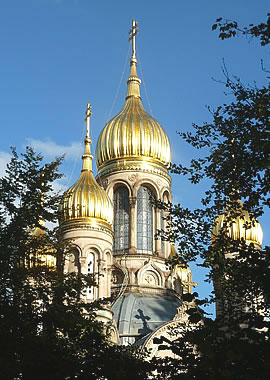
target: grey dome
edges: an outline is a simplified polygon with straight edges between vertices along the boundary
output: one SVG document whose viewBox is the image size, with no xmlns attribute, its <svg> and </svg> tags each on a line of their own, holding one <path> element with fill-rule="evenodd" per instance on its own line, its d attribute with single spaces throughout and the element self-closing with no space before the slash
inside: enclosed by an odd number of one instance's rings
<svg viewBox="0 0 270 380">
<path fill-rule="evenodd" d="M 173 295 L 158 295 L 134 293 L 128 293 L 123 295 L 113 304 L 112 308 L 114 316 L 119 332 L 121 344 L 132 344 L 137 340 L 150 333 L 160 326 L 164 323 L 172 320 L 177 312 L 177 308 L 182 305 L 179 298 Z"/>
</svg>

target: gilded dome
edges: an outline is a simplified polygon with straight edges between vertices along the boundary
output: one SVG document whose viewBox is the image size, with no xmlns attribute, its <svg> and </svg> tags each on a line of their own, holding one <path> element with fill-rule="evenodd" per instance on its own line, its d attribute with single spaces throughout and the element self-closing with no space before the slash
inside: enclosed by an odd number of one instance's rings
<svg viewBox="0 0 270 380">
<path fill-rule="evenodd" d="M 76 183 L 65 192 L 59 207 L 60 221 L 62 226 L 65 222 L 80 221 L 96 226 L 100 224 L 111 228 L 113 220 L 113 207 L 112 203 L 104 189 L 98 184 L 93 175 L 92 168 L 92 160 L 93 158 L 90 151 L 91 140 L 89 136 L 89 126 L 90 108 L 90 104 L 88 104 L 88 115 L 86 119 L 87 123 L 87 135 L 85 139 L 85 151 L 83 157 L 82 155 L 83 164 L 80 176 Z"/>
<path fill-rule="evenodd" d="M 253 243 L 261 248 L 263 241 L 263 233 L 262 228 L 260 224 L 257 220 L 252 220 L 248 212 L 242 208 L 242 203 L 243 202 L 239 201 L 240 205 L 240 215 L 235 218 L 231 220 L 225 213 L 218 216 L 213 227 L 211 231 L 211 240 L 213 245 L 216 238 L 221 233 L 222 229 L 226 228 L 229 237 L 234 240 L 239 240 L 244 239 L 247 244 Z"/>
<path fill-rule="evenodd" d="M 52 269 L 56 269 L 56 257 L 54 253 L 53 252 L 53 248 L 49 245 L 48 244 L 46 239 L 45 224 L 42 218 L 39 222 L 40 226 L 44 227 L 44 229 L 39 227 L 36 227 L 33 231 L 33 238 L 38 242 L 39 240 L 43 248 L 42 250 L 39 245 L 38 243 L 37 247 L 38 245 L 37 251 L 30 254 L 29 260 L 26 260 L 26 265 L 29 264 L 29 267 L 44 267 Z"/>
<path fill-rule="evenodd" d="M 174 269 L 174 273 L 176 273 L 182 284 L 189 283 L 187 282 L 191 283 L 192 281 L 192 273 L 190 267 L 187 265 L 183 265 L 177 264 L 179 265 L 175 265 Z M 171 244 L 170 246 L 170 250 L 169 259 L 172 259 L 178 257 L 178 254 L 174 244 Z"/>
<path fill-rule="evenodd" d="M 133 53 L 130 62 L 130 76 L 127 82 L 128 87 L 125 105 L 118 115 L 107 123 L 101 132 L 97 142 L 95 158 L 99 174 L 107 172 L 109 170 L 123 170 L 135 167 L 145 168 L 149 167 L 167 172 L 167 169 L 171 161 L 171 150 L 169 140 L 167 135 L 159 123 L 145 111 L 141 100 L 139 87 L 141 82 L 137 75 L 136 68 L 137 62 L 133 45 Z"/>
</svg>

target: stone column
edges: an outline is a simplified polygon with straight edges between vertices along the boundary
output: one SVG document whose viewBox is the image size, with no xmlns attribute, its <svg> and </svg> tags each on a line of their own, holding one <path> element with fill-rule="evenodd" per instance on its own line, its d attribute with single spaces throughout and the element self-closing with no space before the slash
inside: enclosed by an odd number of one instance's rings
<svg viewBox="0 0 270 380">
<path fill-rule="evenodd" d="M 129 253 L 132 254 L 136 253 L 136 197 L 129 197 L 129 222 Z"/>
</svg>

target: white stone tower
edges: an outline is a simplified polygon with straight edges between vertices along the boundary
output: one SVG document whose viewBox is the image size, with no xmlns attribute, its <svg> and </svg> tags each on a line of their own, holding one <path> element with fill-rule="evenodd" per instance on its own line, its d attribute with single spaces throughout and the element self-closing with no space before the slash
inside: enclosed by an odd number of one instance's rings
<svg viewBox="0 0 270 380">
<path fill-rule="evenodd" d="M 59 208 L 60 220 L 60 228 L 63 239 L 69 241 L 71 245 L 71 249 L 66 258 L 64 268 L 64 272 L 79 272 L 86 275 L 88 274 L 94 277 L 97 286 L 89 287 L 84 297 L 87 302 L 102 298 L 110 297 L 111 293 L 111 277 L 113 234 L 112 228 L 113 216 L 113 205 L 107 194 L 96 181 L 93 175 L 92 166 L 92 157 L 90 149 L 91 141 L 89 132 L 91 109 L 89 102 L 86 113 L 86 128 L 85 151 L 82 157 L 82 168 L 80 176 L 76 183 L 67 190 L 63 197 Z M 112 319 L 112 313 L 109 305 L 99 312 L 98 318 L 105 322 Z"/>
</svg>

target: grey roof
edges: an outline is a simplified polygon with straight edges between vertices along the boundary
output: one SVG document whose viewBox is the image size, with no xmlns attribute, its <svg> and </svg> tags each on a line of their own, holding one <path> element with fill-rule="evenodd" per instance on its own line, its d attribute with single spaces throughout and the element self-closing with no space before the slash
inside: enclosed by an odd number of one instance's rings
<svg viewBox="0 0 270 380">
<path fill-rule="evenodd" d="M 112 307 L 114 314 L 114 318 L 118 327 L 121 343 L 124 344 L 132 343 L 153 331 L 164 323 L 172 320 L 177 311 L 177 307 L 181 305 L 180 299 L 172 295 L 156 295 L 136 293 L 128 293 L 123 295 L 118 299 L 116 301 Z"/>
</svg>

